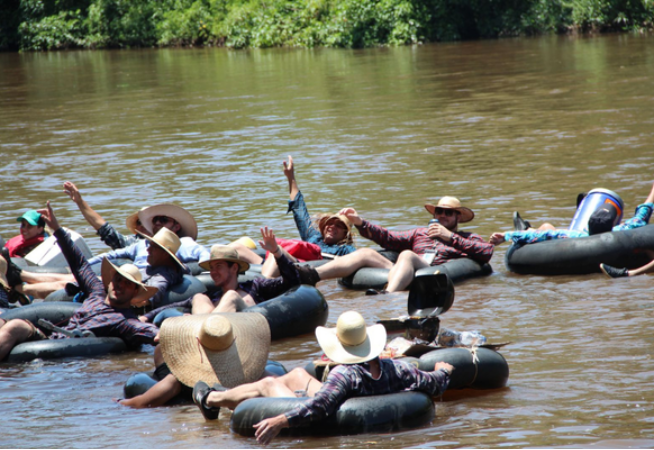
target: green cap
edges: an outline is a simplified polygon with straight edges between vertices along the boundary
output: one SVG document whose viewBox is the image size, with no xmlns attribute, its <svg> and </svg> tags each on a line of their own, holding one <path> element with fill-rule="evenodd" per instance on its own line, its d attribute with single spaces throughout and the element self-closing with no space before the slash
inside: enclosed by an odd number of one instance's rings
<svg viewBox="0 0 654 450">
<path fill-rule="evenodd" d="M 30 224 L 37 227 L 38 223 L 38 222 L 41 218 L 41 214 L 40 214 L 35 210 L 29 210 L 26 212 L 21 216 L 17 218 L 17 222 L 22 222 L 20 221 L 25 220 Z"/>
</svg>

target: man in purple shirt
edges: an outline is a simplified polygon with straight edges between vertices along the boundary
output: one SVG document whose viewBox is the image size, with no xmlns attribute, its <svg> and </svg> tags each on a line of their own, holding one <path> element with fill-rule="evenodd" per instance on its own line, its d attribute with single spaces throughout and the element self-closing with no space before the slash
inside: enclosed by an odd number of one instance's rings
<svg viewBox="0 0 654 450">
<path fill-rule="evenodd" d="M 156 293 L 156 288 L 145 286 L 141 281 L 141 274 L 134 265 L 125 265 L 118 268 L 105 259 L 102 264 L 102 282 L 95 274 L 81 252 L 73 243 L 68 232 L 60 227 L 52 209 L 48 201 L 47 208 L 39 211 L 52 231 L 82 291 L 87 294 L 87 298 L 63 328 L 67 330 L 91 331 L 98 337 L 112 336 L 124 339 L 128 345 L 152 344 L 159 329 L 153 325 L 140 322 L 130 306 L 148 299 Z M 30 322 L 22 319 L 4 320 L 0 318 L 0 361 L 4 359 L 16 345 L 30 340 L 57 339 L 68 338 L 65 334 L 56 332 L 47 336 Z"/>
<path fill-rule="evenodd" d="M 388 394 L 403 391 L 421 391 L 434 396 L 442 394 L 448 386 L 453 366 L 443 362 L 436 363 L 433 372 L 421 371 L 411 364 L 401 361 L 378 359 L 386 344 L 386 330 L 380 323 L 366 328 L 364 318 L 356 311 L 347 311 L 339 317 L 336 328 L 330 329 L 321 326 L 316 329 L 316 337 L 321 348 L 327 357 L 338 365 L 330 371 L 325 382 L 321 383 L 299 368 L 279 378 L 268 377 L 256 382 L 242 385 L 229 390 L 217 390 L 200 381 L 195 386 L 193 397 L 206 419 L 217 419 L 220 406 L 233 408 L 246 399 L 264 396 L 271 397 L 281 397 L 310 396 L 309 400 L 292 410 L 280 415 L 255 423 L 257 442 L 267 445 L 283 428 L 300 426 L 332 415 L 345 400 L 352 397 Z"/>
<path fill-rule="evenodd" d="M 304 273 L 303 284 L 313 284 L 321 280 L 346 277 L 363 267 L 369 267 L 390 269 L 386 293 L 404 290 L 411 284 L 416 270 L 426 267 L 442 264 L 453 259 L 470 258 L 482 264 L 489 262 L 493 254 L 494 246 L 484 241 L 482 237 L 476 234 L 457 230 L 459 223 L 470 222 L 474 217 L 473 211 L 462 206 L 457 197 L 441 197 L 437 205 L 426 204 L 425 207 L 438 223 L 430 223 L 429 227 L 421 227 L 408 231 L 397 232 L 388 230 L 361 218 L 353 208 L 345 208 L 338 213 L 344 215 L 357 227 L 360 235 L 373 241 L 386 249 L 401 252 L 395 264 L 371 248 L 363 248 L 316 268 L 305 266 L 301 269 Z"/>
</svg>

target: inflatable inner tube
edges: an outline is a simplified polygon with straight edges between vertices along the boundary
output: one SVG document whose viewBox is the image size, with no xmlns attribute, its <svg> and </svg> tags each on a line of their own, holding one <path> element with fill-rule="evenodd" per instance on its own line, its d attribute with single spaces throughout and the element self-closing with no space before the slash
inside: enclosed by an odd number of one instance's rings
<svg viewBox="0 0 654 450">
<path fill-rule="evenodd" d="M 269 323 L 271 332 L 271 340 L 313 333 L 317 326 L 324 326 L 327 320 L 329 311 L 328 305 L 321 292 L 314 287 L 306 285 L 300 285 L 275 298 L 243 310 L 243 312 L 257 312 L 262 314 Z"/>
<path fill-rule="evenodd" d="M 419 269 L 415 274 L 416 276 L 432 274 L 438 271 L 447 275 L 452 282 L 456 284 L 471 278 L 486 276 L 492 274 L 492 267 L 488 264 L 481 264 L 469 258 L 462 258 L 450 261 L 443 264 Z M 347 288 L 356 290 L 375 289 L 382 289 L 388 282 L 389 269 L 363 267 L 348 277 L 339 279 L 339 284 Z"/>
<path fill-rule="evenodd" d="M 512 244 L 505 254 L 505 264 L 509 271 L 520 274 L 549 275 L 580 274 L 600 273 L 599 263 L 620 267 L 626 267 L 632 269 L 648 263 L 652 258 L 648 255 L 648 251 L 654 251 L 654 224 L 646 226 L 630 230 L 605 233 L 588 237 L 559 239 L 529 244 L 518 247 Z"/>
<path fill-rule="evenodd" d="M 82 357 L 99 356 L 110 353 L 118 353 L 126 350 L 126 345 L 122 339 L 115 337 L 90 337 L 84 338 L 50 339 L 38 341 L 26 342 L 15 346 L 4 361 L 13 363 L 30 361 L 37 358 L 46 359 L 69 357 Z M 47 302 L 28 305 L 5 312 L 0 317 L 6 320 L 16 319 L 20 318 L 29 321 L 43 331 L 48 332 L 37 323 L 41 317 L 58 326 L 63 326 L 82 304 L 67 302 Z"/>
<path fill-rule="evenodd" d="M 334 415 L 305 427 L 287 428 L 281 432 L 286 435 L 350 435 L 366 433 L 387 432 L 423 426 L 431 422 L 435 415 L 435 408 L 432 399 L 426 393 L 405 391 L 398 393 L 377 396 L 357 397 L 348 399 L 342 404 Z M 255 436 L 253 425 L 266 418 L 273 417 L 288 411 L 310 399 L 307 398 L 253 398 L 245 401 L 238 405 L 232 414 L 230 426 L 233 431 L 244 436 Z"/>
<path fill-rule="evenodd" d="M 205 292 L 206 288 L 204 284 L 194 276 L 184 275 L 182 281 L 178 284 L 174 286 L 167 292 L 159 306 L 162 306 L 184 300 L 191 297 L 196 294 Z M 44 300 L 44 302 L 72 302 L 75 297 L 68 294 L 64 289 L 63 289 L 50 293 Z"/>
<path fill-rule="evenodd" d="M 38 341 L 22 343 L 14 347 L 5 360 L 7 362 L 12 363 L 27 362 L 36 359 L 48 359 L 68 357 L 91 357 L 103 355 L 110 353 L 119 353 L 126 350 L 126 345 L 122 339 L 115 337 L 90 337 L 88 338 L 80 338 L 50 339 Z"/>
<path fill-rule="evenodd" d="M 419 359 L 419 369 L 425 371 L 432 371 L 437 362 L 442 361 L 453 365 L 455 369 L 452 374 L 448 390 L 468 388 L 475 389 L 496 389 L 505 387 L 509 377 L 509 368 L 507 362 L 501 354 L 493 350 L 482 347 L 478 347 L 474 349 L 466 348 L 445 348 L 432 351 L 423 355 Z"/>
</svg>

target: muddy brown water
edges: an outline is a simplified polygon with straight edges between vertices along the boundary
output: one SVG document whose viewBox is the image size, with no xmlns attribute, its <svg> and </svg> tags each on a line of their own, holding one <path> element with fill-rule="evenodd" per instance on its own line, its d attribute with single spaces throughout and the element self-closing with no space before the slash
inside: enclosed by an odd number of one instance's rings
<svg viewBox="0 0 654 450">
<path fill-rule="evenodd" d="M 629 213 L 645 198 L 654 180 L 654 46 L 649 35 L 611 35 L 602 37 L 518 39 L 365 50 L 263 50 L 187 49 L 9 54 L 0 54 L 0 144 L 2 200 L 0 234 L 7 239 L 17 233 L 16 216 L 51 199 L 61 223 L 82 233 L 95 253 L 105 248 L 61 189 L 65 179 L 77 183 L 88 203 L 123 231 L 125 217 L 142 206 L 171 200 L 187 208 L 198 220 L 202 244 L 226 243 L 246 234 L 256 239 L 260 226 L 271 225 L 280 237 L 297 237 L 291 216 L 286 215 L 287 188 L 281 164 L 287 154 L 295 157 L 298 181 L 312 213 L 325 212 L 352 205 L 366 218 L 394 229 L 407 229 L 430 220 L 422 205 L 443 195 L 455 195 L 478 214 L 465 228 L 487 238 L 492 232 L 511 229 L 511 213 L 518 209 L 527 220 L 567 226 L 574 214 L 576 194 L 600 186 L 620 193 Z M 443 326 L 459 330 L 479 330 L 492 342 L 512 342 L 502 350 L 512 371 L 507 389 L 492 391 L 462 391 L 436 402 L 436 417 L 428 427 L 395 433 L 323 438 L 279 438 L 272 447 L 654 447 L 654 362 L 651 355 L 654 302 L 651 276 L 611 281 L 601 275 L 544 277 L 512 275 L 504 266 L 505 244 L 495 250 L 492 276 L 458 285 L 454 307 L 441 317 Z M 206 423 L 193 405 L 135 411 L 115 404 L 130 373 L 152 369 L 152 347 L 141 352 L 84 360 L 38 361 L 21 365 L 0 364 L 0 404 L 3 448 L 62 447 L 81 448 L 256 447 L 256 442 L 230 432 L 227 411 L 217 423 Z M 330 281 L 319 285 L 330 305 L 329 326 L 348 308 L 359 309 L 370 322 L 404 313 L 407 294 L 370 298 Z M 270 357 L 293 369 L 320 355 L 313 336 L 274 341 Z"/>
</svg>

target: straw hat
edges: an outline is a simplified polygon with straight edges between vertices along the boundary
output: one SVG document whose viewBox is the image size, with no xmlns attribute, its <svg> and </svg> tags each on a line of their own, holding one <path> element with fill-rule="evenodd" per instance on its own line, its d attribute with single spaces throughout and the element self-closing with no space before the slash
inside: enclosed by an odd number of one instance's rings
<svg viewBox="0 0 654 450">
<path fill-rule="evenodd" d="M 461 206 L 461 203 L 458 198 L 449 196 L 445 196 L 440 199 L 437 205 L 427 204 L 424 205 L 426 209 L 430 212 L 430 214 L 434 215 L 435 208 L 451 209 L 455 210 L 459 212 L 459 218 L 458 223 L 464 223 L 473 220 L 475 214 L 471 209 Z"/>
<path fill-rule="evenodd" d="M 139 292 L 131 301 L 131 305 L 139 306 L 156 294 L 159 290 L 155 287 L 146 285 L 142 283 L 142 277 L 139 269 L 134 264 L 125 264 L 119 267 L 116 266 L 112 263 L 107 258 L 103 258 L 101 268 L 101 276 L 105 289 L 107 289 L 115 273 L 117 272 L 126 279 L 138 285 L 139 287 Z"/>
<path fill-rule="evenodd" d="M 339 317 L 336 328 L 317 327 L 315 332 L 319 344 L 326 356 L 333 361 L 340 364 L 355 364 L 371 360 L 380 355 L 386 344 L 386 328 L 381 324 L 366 327 L 364 318 L 357 311 L 347 311 Z"/>
<path fill-rule="evenodd" d="M 198 230 L 196 221 L 190 213 L 181 207 L 171 204 L 160 204 L 142 209 L 138 214 L 139 217 L 143 226 L 151 232 L 153 227 L 153 218 L 157 216 L 164 216 L 172 218 L 180 224 L 181 228 L 178 236 L 183 237 L 188 236 L 195 240 L 197 239 Z"/>
<path fill-rule="evenodd" d="M 199 262 L 199 266 L 208 271 L 211 271 L 210 264 L 213 261 L 223 260 L 237 263 L 239 267 L 239 273 L 242 273 L 246 271 L 250 268 L 250 264 L 240 258 L 237 250 L 232 247 L 225 245 L 216 244 L 211 247 L 210 259 Z"/>
<path fill-rule="evenodd" d="M 267 321 L 261 313 L 239 312 L 180 316 L 167 319 L 162 325 L 160 331 L 160 344 L 164 359 L 171 371 L 180 382 L 187 386 L 193 386 L 199 381 L 203 381 L 211 385 L 217 382 L 228 388 L 259 380 L 266 366 L 271 339 L 270 329 Z"/>
<path fill-rule="evenodd" d="M 177 258 L 176 254 L 182 244 L 178 236 L 170 230 L 166 228 L 161 228 L 152 238 L 138 231 L 137 234 L 166 251 L 181 268 L 185 270 L 184 264 Z"/>
<path fill-rule="evenodd" d="M 8 264 L 4 257 L 0 256 L 0 285 L 4 286 L 6 289 L 10 289 L 10 288 L 6 275 L 8 268 Z"/>
<path fill-rule="evenodd" d="M 126 218 L 126 226 L 131 233 L 136 234 L 137 221 L 139 220 L 139 212 L 148 208 L 144 207 L 138 212 L 136 212 Z"/>
</svg>

